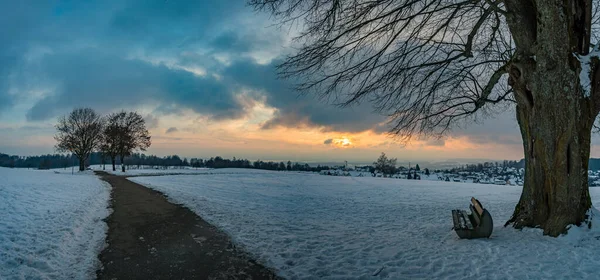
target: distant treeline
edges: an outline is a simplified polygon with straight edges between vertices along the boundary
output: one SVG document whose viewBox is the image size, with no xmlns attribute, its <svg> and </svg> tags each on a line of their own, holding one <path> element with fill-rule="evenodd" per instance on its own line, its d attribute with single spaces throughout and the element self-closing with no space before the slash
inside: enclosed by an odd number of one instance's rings
<svg viewBox="0 0 600 280">
<path fill-rule="evenodd" d="M 328 166 L 323 166 L 319 165 L 316 167 L 312 167 L 305 163 L 304 164 L 296 162 L 292 163 L 291 161 L 283 162 L 264 161 L 260 160 L 252 162 L 246 159 L 236 159 L 235 157 L 232 159 L 225 159 L 219 156 L 206 160 L 194 158 L 190 159 L 190 166 L 195 167 L 218 168 L 249 168 L 271 170 L 277 170 L 281 171 L 285 170 L 290 171 L 311 171 L 318 172 L 322 170 L 327 170 L 332 169 Z"/>
<path fill-rule="evenodd" d="M 36 156 L 22 157 L 14 155 L 9 155 L 0 153 L 0 167 L 21 168 L 36 168 L 41 169 L 60 168 L 73 166 L 78 164 L 77 158 L 74 156 L 67 156 L 58 154 L 50 155 L 51 154 L 46 155 Z"/>
<path fill-rule="evenodd" d="M 129 168 L 153 168 L 184 167 L 189 166 L 199 168 L 249 168 L 271 170 L 306 171 L 317 171 L 332 169 L 328 166 L 322 166 L 312 167 L 304 163 L 281 162 L 265 161 L 259 160 L 252 162 L 246 159 L 225 159 L 219 156 L 207 159 L 193 158 L 189 160 L 176 155 L 161 157 L 153 155 L 147 155 L 139 153 L 135 153 L 125 158 L 123 163 Z M 4 154 L 0 153 L 0 167 L 21 168 L 51 169 L 58 168 L 67 168 L 73 166 L 78 166 L 78 162 L 76 156 L 58 154 L 50 155 L 32 156 L 24 157 Z M 86 166 L 95 165 L 109 164 L 109 160 L 98 152 L 93 152 L 86 162 Z M 117 157 L 116 164 L 122 164 Z"/>
<path fill-rule="evenodd" d="M 9 155 L 0 153 L 0 167 L 21 168 L 54 169 L 52 168 L 65 168 L 79 165 L 78 160 L 74 155 L 49 154 L 47 155 L 22 157 L 23 156 Z M 187 158 L 182 160 L 178 155 L 162 157 L 152 155 L 134 154 L 124 159 L 125 165 L 133 166 L 134 165 L 142 165 L 154 167 L 179 166 L 188 166 Z M 104 158 L 101 152 L 92 152 L 86 162 L 86 166 L 93 165 L 110 164 L 109 159 L 105 156 Z M 118 157 L 115 162 L 120 165 L 121 163 Z"/>
<path fill-rule="evenodd" d="M 165 168 L 169 166 L 181 167 L 188 166 L 200 168 L 249 168 L 271 170 L 306 171 L 318 172 L 322 170 L 334 169 L 336 167 L 322 166 L 312 167 L 305 163 L 280 162 L 266 161 L 259 160 L 252 162 L 246 159 L 225 159 L 219 156 L 207 159 L 195 158 L 188 159 L 180 157 L 176 155 L 161 157 L 153 155 L 148 155 L 136 153 L 125 158 L 125 165 L 131 168 L 141 168 L 145 167 L 156 168 Z M 0 167 L 21 168 L 51 169 L 58 168 L 67 168 L 73 166 L 78 166 L 78 162 L 75 156 L 57 154 L 52 154 L 36 156 L 29 156 L 25 157 L 0 153 Z M 487 162 L 476 164 L 468 164 L 448 171 L 460 171 L 479 172 L 492 167 L 524 168 L 524 160 L 517 161 Z M 109 159 L 103 158 L 100 152 L 94 152 L 90 156 L 85 165 L 92 165 L 109 164 Z M 600 170 L 600 158 L 591 158 L 589 161 L 589 170 Z M 117 158 L 116 163 L 121 164 L 120 160 Z"/>
</svg>

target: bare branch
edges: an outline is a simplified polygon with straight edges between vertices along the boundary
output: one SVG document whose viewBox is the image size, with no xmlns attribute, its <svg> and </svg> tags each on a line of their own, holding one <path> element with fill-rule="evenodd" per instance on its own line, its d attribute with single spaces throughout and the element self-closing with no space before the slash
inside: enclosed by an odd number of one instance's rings
<svg viewBox="0 0 600 280">
<path fill-rule="evenodd" d="M 350 106 L 365 101 L 372 102 L 375 110 L 390 117 L 393 133 L 409 138 L 415 134 L 430 134 L 439 135 L 445 132 L 458 120 L 478 114 L 486 105 L 507 102 L 511 103 L 509 91 L 496 87 L 506 74 L 506 64 L 513 55 L 513 45 L 504 18 L 506 13 L 503 1 L 482 0 L 478 1 L 401 0 L 377 0 L 371 1 L 337 0 L 251 0 L 250 4 L 260 10 L 267 10 L 284 23 L 301 19 L 305 30 L 295 39 L 300 49 L 279 66 L 281 76 L 298 81 L 296 89 L 306 92 L 312 92 L 341 106 Z"/>
<path fill-rule="evenodd" d="M 53 137 L 57 141 L 56 150 L 60 152 L 69 152 L 75 154 L 80 161 L 80 170 L 83 170 L 83 162 L 88 158 L 91 153 L 99 147 L 101 140 L 101 133 L 103 126 L 102 118 L 93 110 L 89 108 L 76 108 L 69 115 L 60 117 L 56 126 L 57 134 Z"/>
</svg>

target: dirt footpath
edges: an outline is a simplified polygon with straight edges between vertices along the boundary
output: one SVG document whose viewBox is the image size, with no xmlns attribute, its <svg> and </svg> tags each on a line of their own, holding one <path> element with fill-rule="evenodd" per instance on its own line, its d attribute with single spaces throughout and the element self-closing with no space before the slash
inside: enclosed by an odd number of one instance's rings
<svg viewBox="0 0 600 280">
<path fill-rule="evenodd" d="M 113 212 L 107 219 L 109 230 L 107 240 L 108 245 L 99 256 L 103 266 L 97 273 L 98 279 L 278 279 L 273 272 L 252 260 L 243 252 L 233 246 L 228 236 L 203 220 L 187 208 L 168 202 L 164 195 L 121 177 L 99 172 L 100 178 L 112 185 L 112 205 Z"/>
</svg>

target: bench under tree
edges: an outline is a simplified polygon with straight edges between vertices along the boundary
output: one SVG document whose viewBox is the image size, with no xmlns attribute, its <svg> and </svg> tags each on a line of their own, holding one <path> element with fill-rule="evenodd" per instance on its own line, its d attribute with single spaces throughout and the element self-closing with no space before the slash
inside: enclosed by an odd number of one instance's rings
<svg viewBox="0 0 600 280">
<path fill-rule="evenodd" d="M 490 214 L 481 204 L 478 200 L 473 197 L 472 196 L 470 208 L 471 214 L 467 213 L 467 211 L 458 209 L 456 210 L 452 210 L 452 214 L 454 226 L 453 228 L 457 234 L 461 239 L 486 238 L 490 238 L 493 228 L 493 221 Z"/>
</svg>

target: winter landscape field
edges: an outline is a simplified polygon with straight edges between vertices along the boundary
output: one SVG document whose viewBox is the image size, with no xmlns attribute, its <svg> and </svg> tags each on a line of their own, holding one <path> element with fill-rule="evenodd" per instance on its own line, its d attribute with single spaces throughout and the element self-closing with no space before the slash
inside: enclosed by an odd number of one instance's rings
<svg viewBox="0 0 600 280">
<path fill-rule="evenodd" d="M 0 168 L 0 279 L 93 279 L 99 264 L 97 256 L 103 248 L 107 226 L 102 220 L 109 215 L 108 203 L 109 205 L 110 187 L 91 173 L 71 175 L 70 171 L 47 171 Z"/>
<path fill-rule="evenodd" d="M 206 168 L 177 168 L 173 167 L 165 168 L 157 168 L 129 169 L 125 171 L 127 172 L 122 172 L 119 165 L 116 171 L 113 171 L 111 166 L 107 165 L 104 169 L 102 165 L 94 165 L 89 168 L 96 171 L 104 171 L 111 174 L 121 176 L 143 176 L 166 175 L 178 175 L 189 174 L 208 173 L 212 173 L 216 171 Z"/>
<path fill-rule="evenodd" d="M 415 181 L 378 178 L 337 177 L 281 172 L 253 172 L 225 169 L 226 174 L 215 174 L 203 176 L 171 176 L 137 177 L 129 179 L 164 193 L 174 202 L 184 204 L 205 219 L 227 232 L 239 246 L 243 246 L 260 261 L 273 268 L 283 277 L 293 279 L 437 279 L 441 278 L 452 279 L 481 277 L 485 279 L 500 279 L 595 278 L 600 260 L 595 257 L 600 246 L 600 232 L 574 227 L 566 237 L 552 238 L 542 236 L 541 230 L 525 230 L 521 232 L 503 225 L 510 216 L 521 192 L 521 187 L 426 181 Z M 477 197 L 490 212 L 495 220 L 495 228 L 491 239 L 473 240 L 460 240 L 452 230 L 450 210 L 456 208 L 467 209 L 471 195 Z M 592 188 L 591 193 L 595 206 L 600 202 L 600 190 Z"/>
<path fill-rule="evenodd" d="M 600 233 L 596 229 L 572 228 L 566 236 L 555 238 L 543 236 L 541 230 L 532 229 L 521 231 L 503 227 L 520 195 L 521 187 L 433 181 L 421 181 L 367 177 L 345 177 L 323 176 L 315 173 L 279 172 L 244 169 L 196 170 L 193 175 L 173 175 L 134 177 L 128 179 L 166 194 L 172 202 L 184 205 L 231 236 L 233 243 L 285 279 L 448 279 L 471 278 L 499 279 L 596 278 L 600 260 L 595 257 L 600 246 Z M 45 171 L 0 168 L 0 257 L 0 279 L 93 279 L 95 270 L 99 268 L 98 255 L 103 246 L 107 228 L 102 219 L 109 215 L 108 205 L 110 188 L 91 173 L 72 175 L 65 170 Z M 495 228 L 491 239 L 460 240 L 452 230 L 450 209 L 467 209 L 471 195 L 477 197 L 493 215 Z M 590 188 L 594 205 L 600 204 L 600 189 Z"/>
<path fill-rule="evenodd" d="M 20 1 L 0 0 L 0 135 L 0 280 L 128 279 L 600 279 L 600 0 L 547 1 L 507 0 L 440 1 L 428 0 L 154 0 Z"/>
</svg>

